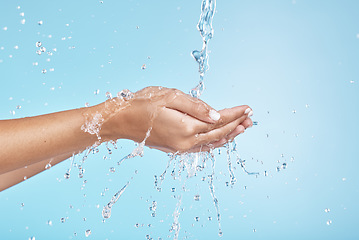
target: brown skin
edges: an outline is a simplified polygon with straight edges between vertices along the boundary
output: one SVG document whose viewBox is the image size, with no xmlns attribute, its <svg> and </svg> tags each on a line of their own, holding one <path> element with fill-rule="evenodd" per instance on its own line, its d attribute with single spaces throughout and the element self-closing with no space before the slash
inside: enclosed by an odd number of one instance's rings
<svg viewBox="0 0 359 240">
<path fill-rule="evenodd" d="M 190 152 L 207 151 L 212 148 L 219 147 L 231 140 L 247 128 L 252 126 L 252 122 L 245 111 L 249 106 L 241 106 L 219 111 L 221 118 L 217 121 L 212 120 L 209 115 L 209 111 L 213 109 L 202 101 L 191 97 L 178 90 L 158 87 L 149 87 L 135 93 L 133 98 L 128 100 L 117 98 L 111 99 L 96 106 L 71 110 L 26 118 L 0 121 L 0 146 L 2 146 L 2 155 L 0 159 L 0 191 L 12 186 L 24 180 L 24 176 L 28 178 L 45 170 L 45 166 L 51 161 L 52 166 L 70 157 L 83 151 L 88 147 L 110 140 L 125 139 L 141 142 L 144 138 L 148 129 L 152 127 L 149 138 L 145 141 L 147 146 L 167 152 Z M 103 118 L 103 123 L 99 132 L 100 140 L 94 135 L 80 129 L 86 122 L 91 120 L 99 112 Z"/>
</svg>

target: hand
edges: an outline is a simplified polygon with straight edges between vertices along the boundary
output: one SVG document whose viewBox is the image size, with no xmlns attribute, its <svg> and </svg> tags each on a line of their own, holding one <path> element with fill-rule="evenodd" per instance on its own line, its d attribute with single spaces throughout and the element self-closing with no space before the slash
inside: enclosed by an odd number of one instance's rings
<svg viewBox="0 0 359 240">
<path fill-rule="evenodd" d="M 167 152 L 190 152 L 207 151 L 211 148 L 219 147 L 231 140 L 253 124 L 249 117 L 253 114 L 252 110 L 246 105 L 222 110 L 218 112 L 202 101 L 192 97 L 178 90 L 159 87 L 148 87 L 135 93 L 132 98 L 128 100 L 124 100 L 120 98 L 115 98 L 105 102 L 105 114 L 103 114 L 104 120 L 100 133 L 103 140 L 115 140 L 121 138 L 130 139 L 137 142 L 141 142 L 145 137 L 147 131 L 151 128 L 150 135 L 146 141 L 147 146 Z"/>
</svg>

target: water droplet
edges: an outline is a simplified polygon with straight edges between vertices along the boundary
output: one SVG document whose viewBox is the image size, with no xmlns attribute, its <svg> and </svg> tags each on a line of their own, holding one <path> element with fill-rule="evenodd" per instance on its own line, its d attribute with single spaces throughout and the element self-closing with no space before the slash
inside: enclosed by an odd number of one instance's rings
<svg viewBox="0 0 359 240">
<path fill-rule="evenodd" d="M 200 195 L 198 194 L 197 193 L 194 197 L 195 202 L 196 201 L 199 201 L 200 199 Z"/>
<path fill-rule="evenodd" d="M 264 176 L 268 176 L 268 172 L 266 171 L 264 171 Z"/>
<path fill-rule="evenodd" d="M 332 223 L 331 219 L 330 221 L 329 219 L 326 223 L 327 225 L 331 225 Z"/>
<path fill-rule="evenodd" d="M 21 203 L 21 207 L 24 207 L 24 203 Z"/>
<path fill-rule="evenodd" d="M 115 171 L 115 168 L 113 167 L 112 167 L 108 170 L 112 173 L 116 172 Z"/>
<path fill-rule="evenodd" d="M 51 164 L 49 162 L 47 165 L 46 163 L 45 169 L 47 170 L 51 168 Z"/>
<path fill-rule="evenodd" d="M 3 30 L 6 31 L 8 29 L 5 25 L 5 27 L 3 27 Z"/>
<path fill-rule="evenodd" d="M 221 231 L 219 231 L 218 236 L 221 237 L 223 236 L 223 232 Z"/>
<path fill-rule="evenodd" d="M 253 229 L 253 232 L 256 232 L 256 229 Z"/>
<path fill-rule="evenodd" d="M 39 50 L 38 50 L 35 52 L 39 55 L 41 55 L 43 53 Z"/>
<path fill-rule="evenodd" d="M 24 17 L 24 12 L 21 12 L 19 15 L 23 17 Z"/>
<path fill-rule="evenodd" d="M 19 48 L 20 47 L 16 45 L 15 47 L 14 45 L 14 49 L 18 50 Z"/>
<path fill-rule="evenodd" d="M 132 99 L 134 96 L 134 95 L 130 90 L 126 89 L 123 90 L 117 93 L 117 96 L 120 98 L 122 98 L 127 101 L 128 100 Z"/>
<path fill-rule="evenodd" d="M 41 19 L 39 22 L 38 20 L 38 25 L 42 25 L 43 23 L 43 21 Z"/>
<path fill-rule="evenodd" d="M 83 221 L 86 221 L 86 218 L 84 216 Z"/>
<path fill-rule="evenodd" d="M 30 239 L 28 240 L 35 240 L 35 237 L 33 236 L 28 238 Z"/>
<path fill-rule="evenodd" d="M 85 236 L 88 237 L 91 235 L 91 229 L 90 231 L 89 229 L 85 231 Z"/>
<path fill-rule="evenodd" d="M 143 64 L 141 67 L 142 70 L 145 70 L 146 68 L 146 64 Z"/>
<path fill-rule="evenodd" d="M 174 188 L 172 188 L 171 191 L 174 192 L 177 190 Z"/>
<path fill-rule="evenodd" d="M 24 180 L 27 180 L 27 178 L 28 177 L 24 176 Z"/>
<path fill-rule="evenodd" d="M 283 163 L 282 165 L 282 169 L 286 169 L 287 167 L 287 163 Z"/>
<path fill-rule="evenodd" d="M 44 74 L 48 71 L 45 69 L 43 69 L 42 72 Z"/>
<path fill-rule="evenodd" d="M 66 219 L 64 218 L 62 218 L 60 219 L 61 223 L 65 223 Z"/>
<path fill-rule="evenodd" d="M 68 170 L 64 175 L 64 177 L 65 179 L 69 179 L 70 177 L 70 171 Z"/>
<path fill-rule="evenodd" d="M 108 99 L 112 99 L 112 94 L 110 92 L 106 92 L 106 98 Z"/>
<path fill-rule="evenodd" d="M 258 121 L 253 121 L 253 126 L 254 126 L 258 125 Z"/>
<path fill-rule="evenodd" d="M 44 47 L 40 47 L 40 51 L 43 52 L 47 51 L 46 50 L 46 48 Z"/>
<path fill-rule="evenodd" d="M 94 91 L 94 95 L 98 95 L 100 92 L 100 90 L 98 89 Z"/>
<path fill-rule="evenodd" d="M 328 213 L 328 212 L 332 211 L 328 208 L 324 208 L 326 209 L 324 211 Z"/>
<path fill-rule="evenodd" d="M 211 215 L 210 217 L 209 215 L 208 220 L 211 221 L 212 219 Z"/>
<path fill-rule="evenodd" d="M 195 221 L 199 222 L 197 221 L 199 221 L 199 217 L 197 215 L 195 218 Z"/>
<path fill-rule="evenodd" d="M 17 109 L 21 109 L 21 105 L 17 105 L 16 108 Z"/>
<path fill-rule="evenodd" d="M 22 19 L 21 22 L 21 24 L 25 24 L 26 20 L 24 19 Z"/>
</svg>

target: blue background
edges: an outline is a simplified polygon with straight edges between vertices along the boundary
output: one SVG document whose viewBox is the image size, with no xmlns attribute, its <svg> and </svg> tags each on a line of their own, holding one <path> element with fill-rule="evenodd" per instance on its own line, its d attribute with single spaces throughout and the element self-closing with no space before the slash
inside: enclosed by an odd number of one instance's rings
<svg viewBox="0 0 359 240">
<path fill-rule="evenodd" d="M 250 105 L 254 111 L 253 119 L 260 123 L 237 138 L 238 152 L 247 162 L 247 170 L 260 172 L 258 177 L 246 175 L 234 161 L 237 183 L 233 188 L 225 186 L 229 178 L 225 152 L 217 156 L 215 186 L 222 216 L 223 239 L 358 239 L 357 223 L 359 192 L 358 162 L 359 80 L 359 2 L 354 0 L 313 1 L 309 0 L 242 0 L 238 1 L 218 1 L 213 23 L 215 34 L 209 45 L 210 69 L 206 75 L 206 89 L 201 98 L 217 109 L 244 104 Z M 135 91 L 147 86 L 158 85 L 177 88 L 187 93 L 199 80 L 197 64 L 190 55 L 192 50 L 201 48 L 202 42 L 196 27 L 199 18 L 201 1 L 162 0 L 84 1 L 6 1 L 0 0 L 0 119 L 7 119 L 31 116 L 85 106 L 86 101 L 91 105 L 104 101 L 106 90 L 114 94 L 125 88 Z M 111 156 L 102 145 L 99 153 L 90 155 L 84 166 L 86 171 L 83 179 L 78 178 L 78 170 L 73 167 L 70 179 L 64 179 L 64 174 L 72 162 L 66 161 L 20 184 L 0 193 L 0 239 L 27 239 L 32 236 L 37 239 L 84 239 L 86 229 L 92 230 L 89 239 L 146 239 L 147 234 L 154 239 L 173 239 L 173 233 L 169 232 L 177 200 L 173 196 L 179 194 L 183 181 L 173 180 L 168 174 L 160 193 L 154 189 L 154 175 L 160 175 L 166 167 L 168 157 L 164 153 L 146 148 L 144 157 L 128 160 L 119 167 L 115 163 L 133 150 L 135 143 L 121 140 Z M 218 224 L 215 218 L 215 211 L 207 183 L 200 179 L 211 171 L 208 165 L 207 170 L 186 181 L 180 218 L 181 229 L 179 239 L 218 239 Z M 102 208 L 132 176 L 131 184 L 112 209 L 112 217 L 103 223 L 101 215 Z M 37 55 L 37 40 L 52 54 Z M 152 217 L 149 209 L 153 200 L 157 201 L 156 217 Z M 283 162 L 287 162 L 287 170 L 275 171 Z M 201 194 L 201 201 L 193 201 L 194 194 Z M 108 171 L 113 165 L 116 169 L 115 174 Z M 81 161 L 81 156 L 76 157 L 76 162 Z M 147 69 L 140 69 L 144 63 Z M 99 95 L 93 94 L 99 88 Z M 85 178 L 88 182 L 82 187 Z"/>
</svg>

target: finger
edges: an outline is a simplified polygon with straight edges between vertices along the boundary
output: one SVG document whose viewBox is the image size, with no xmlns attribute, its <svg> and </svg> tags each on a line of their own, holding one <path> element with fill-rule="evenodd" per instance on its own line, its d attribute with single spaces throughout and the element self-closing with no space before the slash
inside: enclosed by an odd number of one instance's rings
<svg viewBox="0 0 359 240">
<path fill-rule="evenodd" d="M 246 129 L 249 128 L 253 126 L 253 124 L 252 120 L 248 117 L 240 124 Z"/>
<path fill-rule="evenodd" d="M 221 120 L 223 116 L 223 118 L 226 119 L 216 124 L 207 124 L 203 122 L 198 122 L 196 128 L 199 133 L 205 133 L 221 127 L 229 123 L 228 121 L 232 120 L 234 117 L 233 121 L 237 120 L 238 124 L 240 124 L 248 118 L 248 114 L 244 114 L 245 110 L 243 112 L 243 108 L 236 107 L 233 112 L 234 113 L 229 113 L 231 112 L 230 109 L 224 109 L 229 111 L 220 110 L 225 112 L 224 113 L 223 115 L 221 113 Z M 234 115 L 235 116 L 230 116 L 230 114 Z M 238 117 L 239 118 L 234 118 L 236 117 Z M 242 112 L 242 116 L 241 114 Z"/>
<path fill-rule="evenodd" d="M 223 138 L 219 140 L 212 143 L 211 143 L 204 145 L 197 146 L 189 150 L 189 152 L 207 152 L 216 148 L 222 147 L 229 141 L 225 138 Z"/>
<path fill-rule="evenodd" d="M 175 92 L 175 96 L 171 101 L 166 104 L 166 107 L 180 111 L 200 120 L 209 123 L 216 123 L 220 118 L 220 114 L 214 109 L 204 102 L 198 99 L 192 97 L 178 90 L 174 90 Z"/>
<path fill-rule="evenodd" d="M 207 146 L 213 149 L 216 148 L 224 146 L 228 141 L 226 138 L 223 138 L 219 140 L 206 145 Z"/>
<path fill-rule="evenodd" d="M 247 105 L 241 105 L 243 106 L 239 106 L 227 109 L 220 110 L 219 113 L 221 114 L 221 118 L 217 124 L 217 126 L 215 127 L 222 126 L 223 126 L 235 120 L 244 116 L 246 117 L 242 120 L 246 120 L 244 119 L 253 115 L 253 112 L 251 108 Z"/>
<path fill-rule="evenodd" d="M 252 127 L 253 123 L 251 119 L 248 116 L 241 124 L 237 126 L 237 128 L 226 137 L 229 141 L 231 141 L 237 136 L 240 134 L 244 133 L 244 131 L 248 128 Z"/>
<path fill-rule="evenodd" d="M 244 133 L 245 129 L 245 127 L 241 124 L 237 126 L 231 133 L 226 136 L 226 140 L 227 138 L 230 142 L 231 141 L 237 136 L 242 133 Z"/>
<path fill-rule="evenodd" d="M 238 119 L 234 121 L 229 123 L 226 125 L 216 129 L 214 129 L 206 133 L 199 134 L 197 137 L 197 140 L 196 145 L 205 145 L 209 143 L 214 142 L 226 137 L 229 134 L 237 128 L 237 127 L 240 123 L 241 119 Z"/>
</svg>

